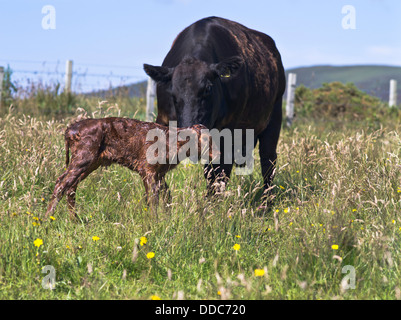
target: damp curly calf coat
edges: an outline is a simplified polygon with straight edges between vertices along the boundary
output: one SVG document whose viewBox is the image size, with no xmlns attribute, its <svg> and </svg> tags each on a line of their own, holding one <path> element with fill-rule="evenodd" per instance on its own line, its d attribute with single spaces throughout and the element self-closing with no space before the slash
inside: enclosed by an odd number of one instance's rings
<svg viewBox="0 0 401 320">
<path fill-rule="evenodd" d="M 114 163 L 121 165 L 139 173 L 144 184 L 148 202 L 152 208 L 152 212 L 156 212 L 156 207 L 159 200 L 159 192 L 168 189 L 164 179 L 166 173 L 177 165 L 180 159 L 178 155 L 182 147 L 187 143 L 188 139 L 182 141 L 176 137 L 171 140 L 169 134 L 179 135 L 182 130 L 187 130 L 196 137 L 196 155 L 199 160 L 202 156 L 202 148 L 205 144 L 210 145 L 209 152 L 209 160 L 219 152 L 213 148 L 211 136 L 203 130 L 207 128 L 202 125 L 196 125 L 186 128 L 176 128 L 173 132 L 169 127 L 150 122 L 145 122 L 133 119 L 111 117 L 100 119 L 85 119 L 70 125 L 65 132 L 66 164 L 67 168 L 63 174 L 58 177 L 53 193 L 46 212 L 46 217 L 53 212 L 61 198 L 66 194 L 69 211 L 72 218 L 76 217 L 75 208 L 75 196 L 78 184 L 100 166 L 108 166 Z M 165 161 L 149 161 L 148 149 L 158 140 L 147 141 L 147 133 L 153 129 L 160 134 L 164 134 L 166 147 L 165 152 Z M 185 148 L 184 157 L 189 155 L 189 149 Z M 175 146 L 170 146 L 169 142 L 174 141 Z M 156 150 L 155 156 L 160 155 Z M 71 151 L 71 160 L 68 156 Z"/>
</svg>

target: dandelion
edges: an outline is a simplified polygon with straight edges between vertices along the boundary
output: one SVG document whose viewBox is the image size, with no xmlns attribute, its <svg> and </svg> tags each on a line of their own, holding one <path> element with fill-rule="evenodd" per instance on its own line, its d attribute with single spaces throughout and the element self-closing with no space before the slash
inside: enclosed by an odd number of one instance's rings
<svg viewBox="0 0 401 320">
<path fill-rule="evenodd" d="M 285 210 L 284 208 L 284 213 L 288 213 L 289 211 L 289 209 L 287 207 Z"/>
<path fill-rule="evenodd" d="M 239 244 L 235 244 L 232 248 L 237 251 L 240 250 L 240 245 Z"/>
<path fill-rule="evenodd" d="M 37 217 L 33 217 L 34 220 L 39 221 L 39 218 Z"/>
<path fill-rule="evenodd" d="M 278 214 L 279 210 L 280 209 L 276 209 L 275 213 L 276 211 Z"/>
<path fill-rule="evenodd" d="M 356 212 L 358 210 L 354 208 L 353 210 L 352 208 L 352 212 Z"/>
<path fill-rule="evenodd" d="M 161 300 L 161 298 L 160 297 L 156 295 L 152 295 L 150 298 L 152 299 L 150 300 Z"/>
<path fill-rule="evenodd" d="M 334 250 L 338 250 L 339 246 L 335 244 L 333 245 L 332 246 L 333 251 Z"/>
<path fill-rule="evenodd" d="M 394 220 L 392 220 L 392 223 L 395 224 L 397 222 Z"/>
<path fill-rule="evenodd" d="M 220 295 L 221 295 L 221 291 L 217 291 L 217 294 Z"/>
<path fill-rule="evenodd" d="M 50 218 L 53 222 L 56 218 L 54 216 L 50 216 Z"/>
<path fill-rule="evenodd" d="M 146 257 L 149 259 L 150 259 L 154 258 L 155 254 L 154 252 L 151 252 L 147 253 Z"/>
<path fill-rule="evenodd" d="M 264 275 L 265 272 L 264 269 L 256 269 L 255 268 L 254 273 L 256 277 L 260 277 Z"/>
<path fill-rule="evenodd" d="M 286 188 L 280 185 L 279 187 L 284 190 Z"/>
<path fill-rule="evenodd" d="M 40 223 L 34 222 L 31 224 L 34 226 L 40 226 Z"/>
<path fill-rule="evenodd" d="M 41 247 L 39 246 L 43 245 L 43 240 L 38 238 L 34 241 L 34 245 L 37 247 Z"/>
<path fill-rule="evenodd" d="M 290 222 L 289 225 L 290 226 L 294 223 L 292 222 Z"/>
<path fill-rule="evenodd" d="M 96 242 L 97 241 L 100 239 L 98 236 L 94 236 L 93 235 L 92 240 Z"/>
<path fill-rule="evenodd" d="M 239 235 L 237 235 L 234 237 L 241 238 L 241 236 Z"/>
<path fill-rule="evenodd" d="M 146 244 L 147 242 L 147 238 L 143 236 L 143 237 L 140 238 L 140 245 L 142 246 Z"/>
<path fill-rule="evenodd" d="M 42 196 L 41 201 L 43 202 L 45 200 Z"/>
</svg>

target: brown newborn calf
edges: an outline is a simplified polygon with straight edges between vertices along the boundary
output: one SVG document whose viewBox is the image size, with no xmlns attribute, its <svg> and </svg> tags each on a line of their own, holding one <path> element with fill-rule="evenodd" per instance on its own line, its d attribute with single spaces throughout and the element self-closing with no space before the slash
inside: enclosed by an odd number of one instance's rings
<svg viewBox="0 0 401 320">
<path fill-rule="evenodd" d="M 202 155 L 202 148 L 207 146 L 209 150 L 209 161 L 220 154 L 213 146 L 211 136 L 201 130 L 207 128 L 202 125 L 197 125 L 187 128 L 174 128 L 170 131 L 168 127 L 154 123 L 124 118 L 105 118 L 101 119 L 86 119 L 70 125 L 65 132 L 66 162 L 67 169 L 57 180 L 46 214 L 46 217 L 53 212 L 60 199 L 66 194 L 71 217 L 75 217 L 75 195 L 78 184 L 100 166 L 108 166 L 115 162 L 139 173 L 144 183 L 148 204 L 152 207 L 152 211 L 156 213 L 156 207 L 159 200 L 159 190 L 166 190 L 167 186 L 164 180 L 165 174 L 177 165 L 180 159 L 180 151 L 184 152 L 183 157 L 189 157 L 190 149 L 181 147 L 187 144 L 188 138 L 184 141 L 180 141 L 176 136 L 183 130 L 189 130 L 181 133 L 188 133 L 196 138 L 196 155 L 199 160 Z M 153 129 L 152 133 L 161 134 L 162 139 L 158 138 L 151 141 L 146 141 L 148 132 Z M 155 149 L 155 142 L 164 143 L 165 149 Z M 69 150 L 71 150 L 71 161 L 69 161 Z M 170 137 L 171 132 L 175 135 Z M 169 141 L 174 144 L 170 146 Z"/>
</svg>

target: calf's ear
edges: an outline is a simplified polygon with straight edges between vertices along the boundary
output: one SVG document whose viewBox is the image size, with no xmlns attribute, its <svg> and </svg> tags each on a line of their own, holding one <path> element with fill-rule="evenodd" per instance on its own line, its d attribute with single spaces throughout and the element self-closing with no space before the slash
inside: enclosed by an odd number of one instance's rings
<svg viewBox="0 0 401 320">
<path fill-rule="evenodd" d="M 230 78 L 230 77 L 235 75 L 238 70 L 240 69 L 244 62 L 244 60 L 239 56 L 233 56 L 218 63 L 214 64 L 211 65 L 211 69 L 219 76 L 222 78 Z"/>
<path fill-rule="evenodd" d="M 174 69 L 175 68 L 171 68 L 160 66 L 154 66 L 146 64 L 143 65 L 145 73 L 148 75 L 155 81 L 159 83 L 166 83 L 170 81 L 171 81 L 172 76 Z"/>
</svg>

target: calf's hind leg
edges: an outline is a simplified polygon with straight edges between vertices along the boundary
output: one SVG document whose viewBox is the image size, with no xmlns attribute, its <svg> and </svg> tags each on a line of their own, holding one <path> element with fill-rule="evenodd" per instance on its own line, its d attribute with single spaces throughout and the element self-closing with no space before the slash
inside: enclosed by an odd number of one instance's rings
<svg viewBox="0 0 401 320">
<path fill-rule="evenodd" d="M 46 219 L 51 213 L 53 213 L 58 203 L 67 192 L 69 206 L 71 217 L 75 217 L 74 209 L 75 207 L 75 193 L 78 183 L 88 176 L 90 172 L 91 172 L 99 166 L 90 161 L 80 162 L 76 161 L 72 161 L 66 171 L 57 179 L 55 187 L 45 215 Z"/>
</svg>

